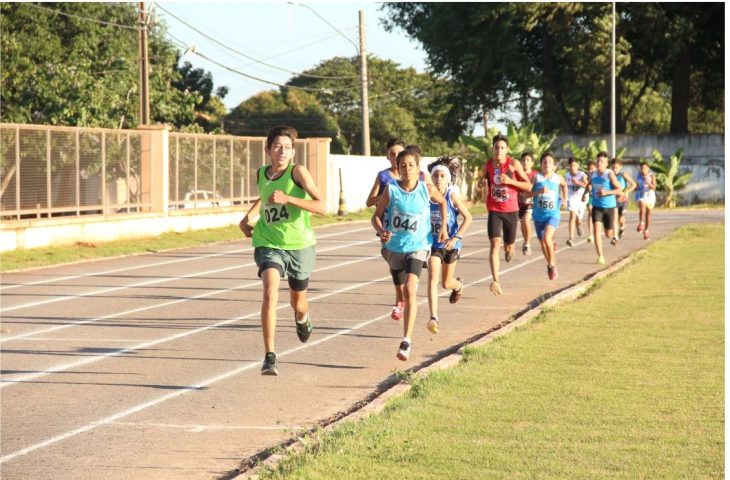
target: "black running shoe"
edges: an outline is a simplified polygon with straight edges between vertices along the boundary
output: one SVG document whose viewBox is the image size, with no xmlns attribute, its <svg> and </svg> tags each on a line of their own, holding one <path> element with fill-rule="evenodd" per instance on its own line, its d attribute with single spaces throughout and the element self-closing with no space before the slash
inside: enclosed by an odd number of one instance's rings
<svg viewBox="0 0 730 480">
<path fill-rule="evenodd" d="M 397 354 L 397 358 L 402 361 L 407 361 L 409 357 L 411 350 L 411 346 L 410 342 L 402 341 L 399 346 L 399 349 Z"/>
<path fill-rule="evenodd" d="M 313 326 L 311 321 L 311 317 L 308 313 L 306 322 L 302 323 L 296 323 L 296 330 L 299 340 L 303 343 L 307 342 L 313 329 Z"/>
<path fill-rule="evenodd" d="M 261 370 L 261 375 L 278 376 L 277 364 L 277 360 L 275 352 L 268 352 L 265 356 Z"/>
</svg>

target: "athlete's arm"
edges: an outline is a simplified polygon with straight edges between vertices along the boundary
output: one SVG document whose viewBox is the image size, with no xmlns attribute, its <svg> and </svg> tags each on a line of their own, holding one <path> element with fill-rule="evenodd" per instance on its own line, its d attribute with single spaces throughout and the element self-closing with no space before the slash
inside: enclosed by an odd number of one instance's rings
<svg viewBox="0 0 730 480">
<path fill-rule="evenodd" d="M 439 208 L 441 217 L 441 226 L 438 239 L 439 243 L 445 243 L 448 239 L 447 223 L 448 217 L 447 204 L 446 200 L 443 196 L 433 184 L 426 184 L 431 201 L 439 204 Z"/>
<path fill-rule="evenodd" d="M 464 203 L 458 193 L 452 190 L 451 195 L 451 199 L 452 203 L 457 209 L 464 219 L 457 232 L 458 235 L 463 236 L 468 229 L 473 219 L 473 218 L 468 208 Z"/>
<path fill-rule="evenodd" d="M 522 193 L 525 198 L 533 198 L 538 195 L 546 192 L 546 187 L 544 188 L 540 191 L 533 191 L 532 188 L 536 182 L 537 176 L 536 174 L 530 181 L 530 188 Z"/>
<path fill-rule="evenodd" d="M 623 177 L 627 183 L 627 187 L 624 191 L 624 195 L 628 195 L 629 194 L 637 188 L 637 184 L 636 183 L 626 172 L 622 172 Z"/>
<path fill-rule="evenodd" d="M 261 200 L 259 197 L 253 204 L 240 222 L 239 227 L 243 233 L 245 237 L 252 237 L 253 227 L 250 223 L 252 219 L 258 217 L 258 212 L 261 204 Z"/>
<path fill-rule="evenodd" d="M 286 194 L 280 190 L 276 190 L 269 199 L 269 203 L 273 203 L 285 205 L 290 204 L 297 207 L 315 214 L 325 215 L 326 211 L 326 207 L 324 203 L 321 199 L 321 195 L 307 168 L 301 165 L 296 165 L 292 172 L 292 176 L 295 182 L 299 184 L 312 199 L 308 200 L 295 197 Z"/>
<path fill-rule="evenodd" d="M 477 184 L 480 188 L 482 188 L 486 186 L 489 187 L 488 180 L 488 165 L 490 160 L 487 160 L 482 170 L 482 174 L 479 178 Z"/>
<path fill-rule="evenodd" d="M 600 193 L 601 196 L 618 195 L 622 193 L 621 187 L 613 171 L 608 170 L 609 174 L 609 178 L 611 185 L 614 188 L 611 190 L 601 190 Z"/>
<path fill-rule="evenodd" d="M 366 201 L 366 207 L 370 207 L 377 204 L 379 199 L 378 193 L 380 184 L 378 175 L 376 176 L 374 185 L 373 186 Z"/>
<path fill-rule="evenodd" d="M 514 179 L 506 178 L 506 183 L 520 189 L 524 191 L 530 190 L 532 185 L 528 177 L 525 173 L 523 168 L 520 162 L 512 158 L 512 165 L 514 169 L 516 174 Z M 505 180 L 503 177 L 503 181 Z"/>
<path fill-rule="evenodd" d="M 568 188 L 567 184 L 564 178 L 560 177 L 560 183 L 561 203 L 563 206 L 564 204 L 567 211 Z"/>
<path fill-rule="evenodd" d="M 377 204 L 376 209 L 371 218 L 371 223 L 377 234 L 381 237 L 381 242 L 385 243 L 390 240 L 392 233 L 384 228 L 382 222 L 382 218 L 390 201 L 388 188 L 386 188 L 380 196 Z"/>
</svg>

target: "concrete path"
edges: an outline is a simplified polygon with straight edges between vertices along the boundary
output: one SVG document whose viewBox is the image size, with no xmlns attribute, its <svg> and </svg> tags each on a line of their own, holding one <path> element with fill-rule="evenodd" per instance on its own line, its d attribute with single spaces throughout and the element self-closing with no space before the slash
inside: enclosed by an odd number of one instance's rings
<svg viewBox="0 0 730 480">
<path fill-rule="evenodd" d="M 404 363 L 395 358 L 403 327 L 389 317 L 394 292 L 386 264 L 379 255 L 379 243 L 368 223 L 356 223 L 318 229 L 318 259 L 309 294 L 315 329 L 307 344 L 298 343 L 286 292 L 282 290 L 277 341 L 280 377 L 259 376 L 263 350 L 259 318 L 261 287 L 249 240 L 160 253 L 90 262 L 2 275 L 0 291 L 2 321 L 0 395 L 1 406 L 0 467 L 3 479 L 210 479 L 229 475 L 248 457 L 290 438 L 292 434 L 328 421 L 393 384 L 392 370 L 424 366 L 505 321 L 537 300 L 569 286 L 599 270 L 594 249 L 582 236 L 574 248 L 567 247 L 565 221 L 557 233 L 559 278 L 550 282 L 537 240 L 532 238 L 533 254 L 525 258 L 519 251 L 511 264 L 502 263 L 502 297 L 490 295 L 486 218 L 477 217 L 467 237 L 457 271 L 468 284 L 461 302 L 451 306 L 444 291 L 440 303 L 441 333 L 433 336 L 424 328 L 428 317 L 425 270 L 419 291 L 420 303 L 411 359 Z M 689 222 L 725 221 L 722 209 L 656 213 L 651 242 Z M 630 211 L 627 233 L 617 247 L 604 243 L 608 265 L 649 244 L 635 232 L 636 214 Z"/>
</svg>

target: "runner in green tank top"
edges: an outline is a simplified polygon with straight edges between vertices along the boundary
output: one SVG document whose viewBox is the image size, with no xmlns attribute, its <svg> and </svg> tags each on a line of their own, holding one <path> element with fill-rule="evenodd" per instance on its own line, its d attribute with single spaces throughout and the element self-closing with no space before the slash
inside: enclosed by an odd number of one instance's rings
<svg viewBox="0 0 730 480">
<path fill-rule="evenodd" d="M 249 210 L 239 225 L 246 237 L 253 237 L 254 256 L 263 284 L 263 300 L 261 314 L 265 356 L 261 371 L 261 375 L 278 375 L 275 345 L 276 312 L 280 279 L 288 278 L 291 305 L 294 311 L 297 335 L 301 342 L 307 342 L 313 329 L 306 295 L 310 276 L 314 267 L 316 239 L 310 221 L 311 213 L 325 214 L 325 206 L 318 189 L 306 167 L 293 164 L 294 151 L 293 144 L 298 135 L 294 127 L 280 126 L 268 130 L 265 152 L 272 163 L 257 170 L 257 181 L 260 197 Z M 252 221 L 257 215 L 259 221 Z"/>
</svg>

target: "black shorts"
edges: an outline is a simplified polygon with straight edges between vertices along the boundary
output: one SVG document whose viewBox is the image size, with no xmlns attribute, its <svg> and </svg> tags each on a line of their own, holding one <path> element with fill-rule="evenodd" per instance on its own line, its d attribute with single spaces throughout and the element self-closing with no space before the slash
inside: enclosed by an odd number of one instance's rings
<svg viewBox="0 0 730 480">
<path fill-rule="evenodd" d="M 533 204 L 520 204 L 519 207 L 518 213 L 518 217 L 521 221 L 524 217 L 527 212 L 532 212 L 533 208 Z"/>
<path fill-rule="evenodd" d="M 512 212 L 489 212 L 488 217 L 488 235 L 489 239 L 498 238 L 502 237 L 506 245 L 514 244 L 517 232 L 518 218 L 518 211 Z"/>
<path fill-rule="evenodd" d="M 591 214 L 592 219 L 593 223 L 602 222 L 605 230 L 613 230 L 614 224 L 613 226 L 615 207 L 608 208 L 600 207 L 593 206 Z"/>
<path fill-rule="evenodd" d="M 628 206 L 628 201 L 626 202 L 617 202 L 617 206 L 618 214 L 619 217 L 623 216 L 625 208 L 626 210 Z"/>
<path fill-rule="evenodd" d="M 444 248 L 438 248 L 432 247 L 431 252 L 431 257 L 439 258 L 443 264 L 453 264 L 459 259 L 460 255 L 460 249 L 447 250 Z"/>
</svg>

